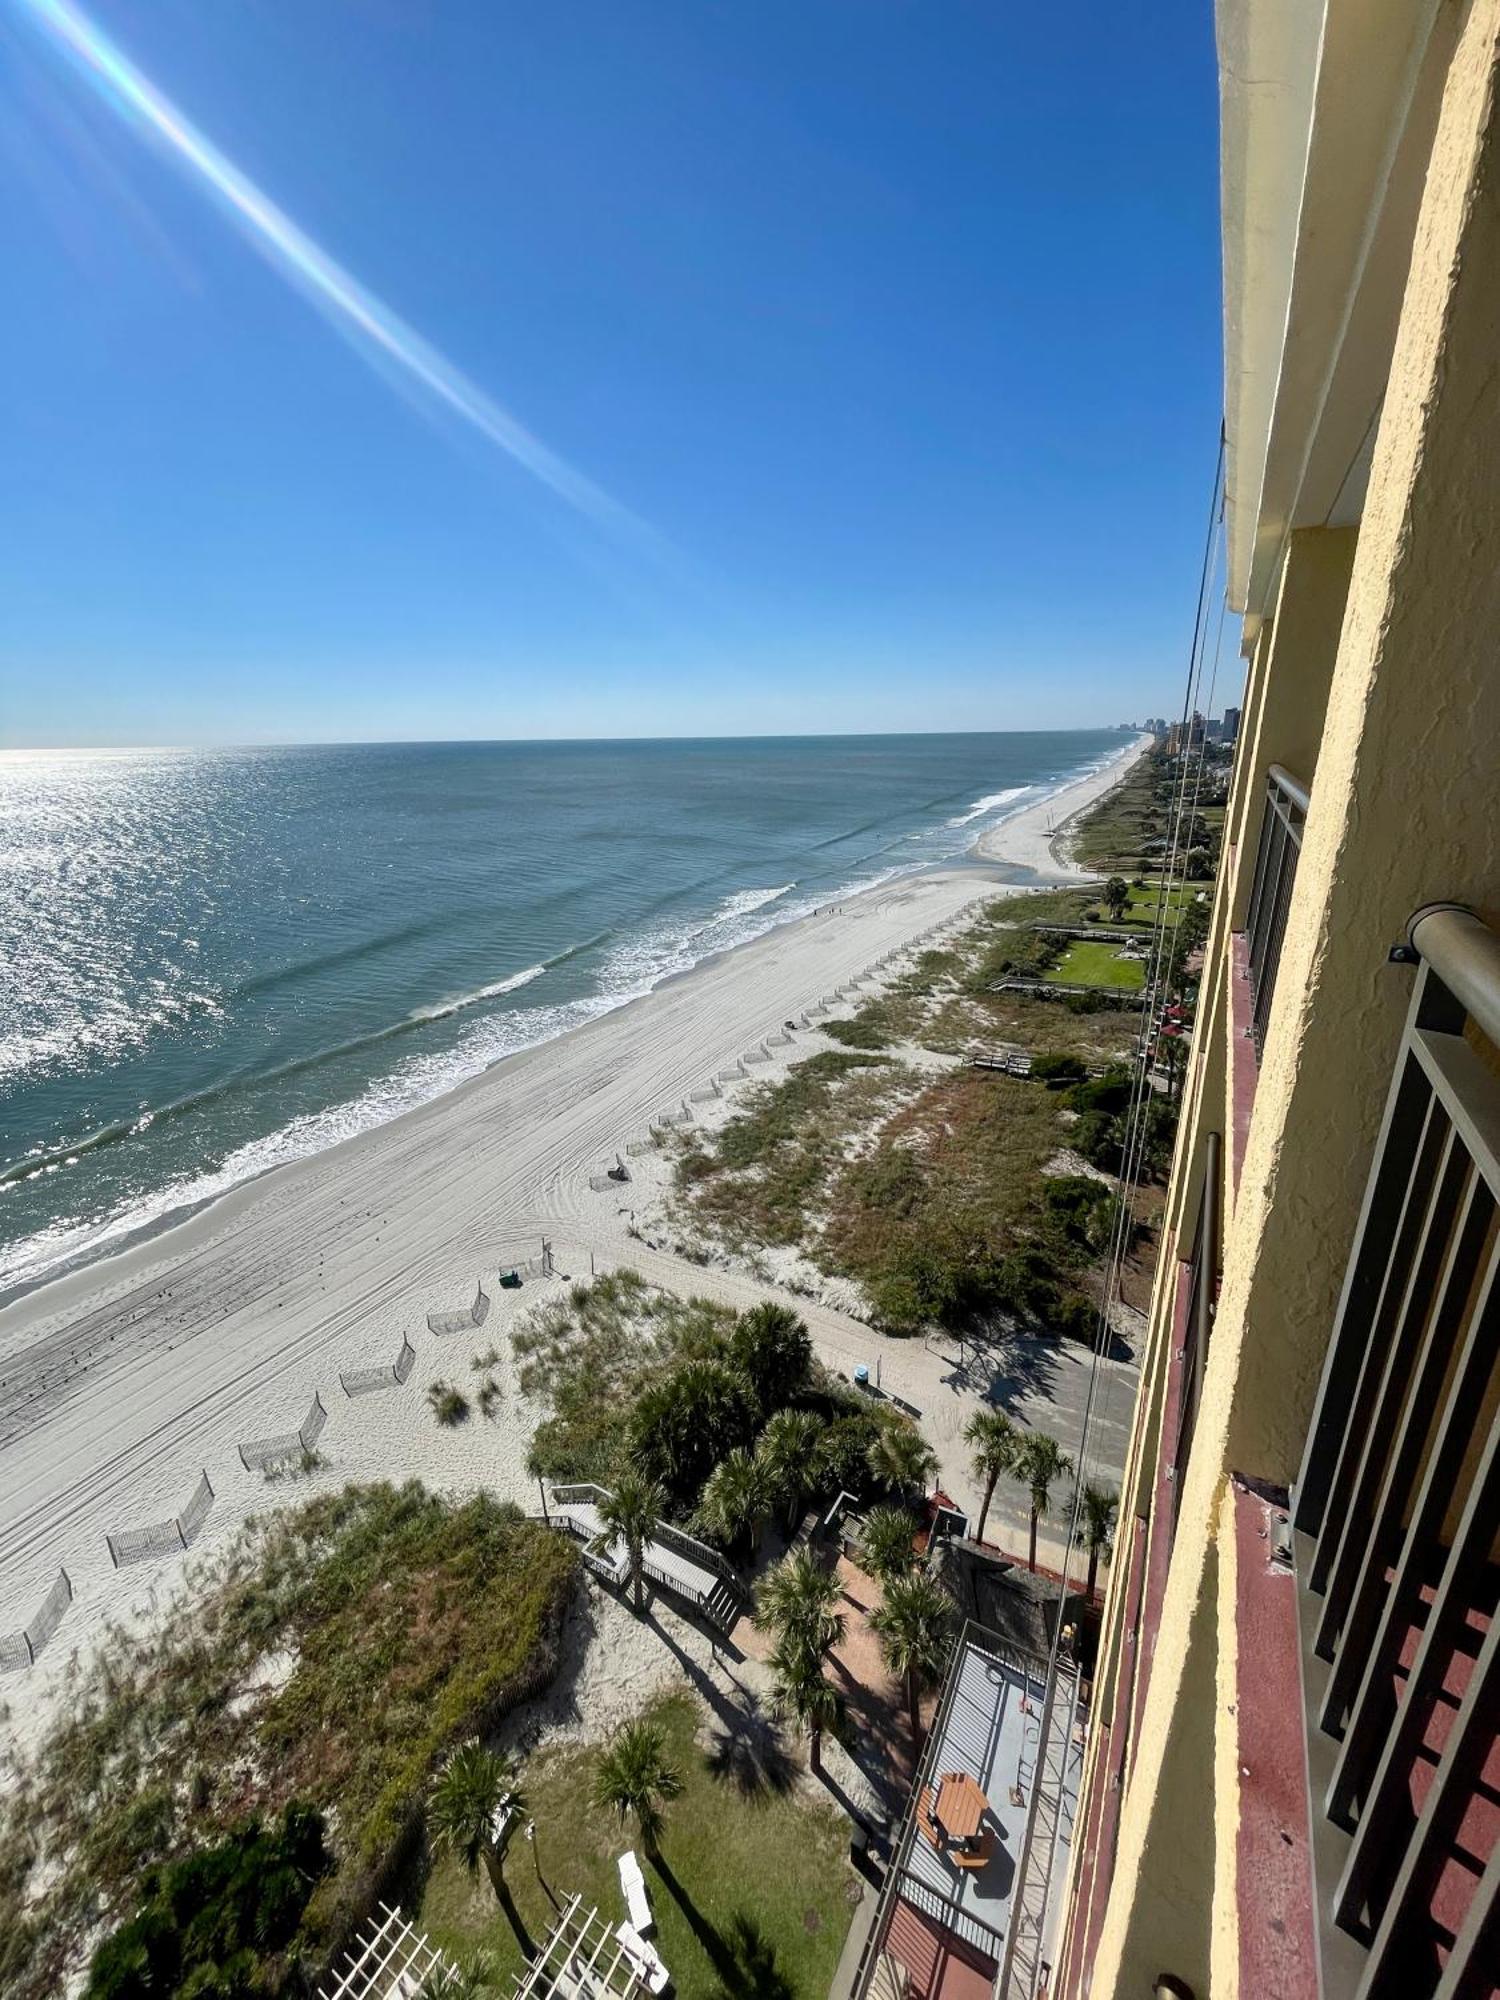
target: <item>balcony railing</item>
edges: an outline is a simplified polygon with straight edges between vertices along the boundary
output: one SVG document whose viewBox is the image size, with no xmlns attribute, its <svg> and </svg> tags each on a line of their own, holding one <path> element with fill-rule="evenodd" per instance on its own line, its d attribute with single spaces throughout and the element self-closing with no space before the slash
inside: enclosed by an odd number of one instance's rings
<svg viewBox="0 0 1500 2000">
<path fill-rule="evenodd" d="M 1369 2000 L 1446 2000 L 1488 1992 L 1500 1955 L 1500 1811 L 1496 1739 L 1500 1676 L 1495 1557 L 1500 1529 L 1500 939 L 1469 911 L 1432 905 L 1413 918 L 1403 956 L 1419 967 L 1293 1504 L 1323 1992 Z"/>
<path fill-rule="evenodd" d="M 1251 1028 L 1257 1052 L 1261 1052 L 1276 981 L 1309 800 L 1307 789 L 1280 765 L 1271 765 L 1267 771 L 1265 804 L 1246 923 L 1251 1000 Z"/>
<path fill-rule="evenodd" d="M 1188 1458 L 1196 1425 L 1218 1293 L 1221 1259 L 1223 1182 L 1222 1137 L 1216 1130 L 1205 1135 L 1203 1179 L 1198 1220 L 1190 1266 L 1188 1308 L 1184 1332 L 1177 1431 L 1173 1444 L 1174 1490 L 1174 1518 L 1180 1503 Z"/>
</svg>

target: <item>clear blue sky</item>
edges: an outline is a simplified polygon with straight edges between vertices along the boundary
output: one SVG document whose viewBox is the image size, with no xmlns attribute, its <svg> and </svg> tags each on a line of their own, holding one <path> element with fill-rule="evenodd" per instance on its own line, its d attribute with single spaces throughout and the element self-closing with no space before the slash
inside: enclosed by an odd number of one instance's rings
<svg viewBox="0 0 1500 2000">
<path fill-rule="evenodd" d="M 560 491 L 325 314 L 253 245 L 196 173 L 61 53 L 39 0 L 0 0 L 0 250 L 4 460 L 0 480 L 0 741 L 16 744 L 224 742 L 1096 725 L 1178 706 L 1220 410 L 1215 96 L 1210 7 L 1197 0 L 1055 9 L 983 0 L 98 0 L 87 17 L 299 229 L 567 466 Z"/>
</svg>

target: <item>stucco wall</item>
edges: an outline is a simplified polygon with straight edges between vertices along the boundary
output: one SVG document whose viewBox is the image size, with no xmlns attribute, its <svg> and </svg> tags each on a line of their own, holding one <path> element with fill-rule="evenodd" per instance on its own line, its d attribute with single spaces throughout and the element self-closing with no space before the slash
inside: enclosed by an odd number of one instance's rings
<svg viewBox="0 0 1500 2000">
<path fill-rule="evenodd" d="M 1316 779 L 1235 1212 L 1226 1236 L 1223 1283 L 1134 1770 L 1122 1810 L 1114 1886 L 1087 1992 L 1096 2000 L 1145 1994 L 1155 1973 L 1168 1968 L 1208 1993 L 1208 1903 L 1213 1864 L 1238 1820 L 1232 1772 L 1222 1767 L 1212 1800 L 1216 1528 L 1228 1468 L 1280 1482 L 1294 1481 L 1411 981 L 1385 957 L 1415 906 L 1433 898 L 1463 900 L 1500 922 L 1500 690 L 1495 669 L 1500 606 L 1500 154 L 1495 112 L 1500 0 L 1475 0 L 1453 58 L 1434 147 L 1316 757 Z M 1266 671 L 1259 732 L 1313 704 L 1275 686 L 1295 652 L 1279 619 Z M 1335 599 L 1335 543 L 1328 542 L 1315 620 L 1326 635 Z M 1181 1218 L 1199 1135 L 1187 1133 L 1169 1210 Z M 1192 1118 L 1216 1098 L 1201 1088 L 1213 1054 L 1206 1046 L 1195 1061 Z M 1213 2000 L 1226 2000 L 1233 1954 L 1221 1928 Z M 1222 951 L 1228 926 L 1218 912 L 1212 942 Z M 1160 1287 L 1152 1341 L 1159 1351 Z M 1291 766 L 1295 749 L 1269 751 Z"/>
</svg>

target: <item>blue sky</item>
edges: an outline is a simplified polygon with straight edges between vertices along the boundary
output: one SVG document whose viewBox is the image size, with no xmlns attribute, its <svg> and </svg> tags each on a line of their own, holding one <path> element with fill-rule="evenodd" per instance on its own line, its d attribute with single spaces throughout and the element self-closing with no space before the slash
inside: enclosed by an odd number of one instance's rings
<svg viewBox="0 0 1500 2000">
<path fill-rule="evenodd" d="M 87 17 L 294 224 L 588 486 L 559 493 L 389 357 L 379 366 L 254 247 L 195 173 L 66 60 L 44 23 L 47 0 L 0 0 L 0 134 L 4 471 L 0 479 L 0 740 L 11 744 L 214 742 L 1084 726 L 1178 706 L 1220 407 L 1212 11 L 1197 0 L 1057 11 L 992 0 L 219 0 L 94 0 Z"/>
</svg>

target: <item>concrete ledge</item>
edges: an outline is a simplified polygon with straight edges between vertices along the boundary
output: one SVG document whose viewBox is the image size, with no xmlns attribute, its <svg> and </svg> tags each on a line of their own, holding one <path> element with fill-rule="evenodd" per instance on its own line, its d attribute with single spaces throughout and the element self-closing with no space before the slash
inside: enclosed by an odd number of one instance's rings
<svg viewBox="0 0 1500 2000">
<path fill-rule="evenodd" d="M 1235 1474 L 1230 1478 L 1221 1516 L 1219 1707 L 1215 1763 L 1232 1788 L 1220 1798 L 1233 1801 L 1232 1845 L 1216 1882 L 1216 1986 L 1226 1972 L 1238 1978 L 1232 1991 L 1287 2000 L 1318 2000 L 1319 1982 L 1295 1576 L 1286 1552 L 1286 1494 Z"/>
</svg>

